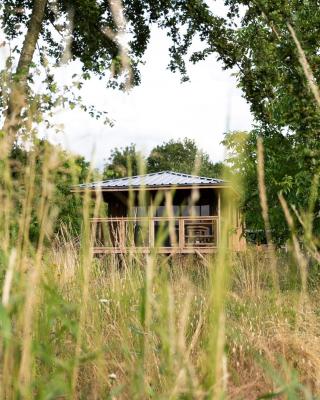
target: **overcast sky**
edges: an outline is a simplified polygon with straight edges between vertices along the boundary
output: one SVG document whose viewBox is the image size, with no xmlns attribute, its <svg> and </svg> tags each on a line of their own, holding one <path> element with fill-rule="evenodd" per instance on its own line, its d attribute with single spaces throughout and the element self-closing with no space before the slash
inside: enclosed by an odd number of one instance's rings
<svg viewBox="0 0 320 400">
<path fill-rule="evenodd" d="M 100 121 L 95 121 L 82 111 L 62 112 L 56 117 L 56 121 L 64 125 L 64 135 L 50 135 L 50 139 L 60 143 L 65 147 L 90 159 L 94 151 L 95 165 L 100 166 L 109 155 L 112 148 L 125 146 L 131 143 L 136 143 L 138 149 L 146 154 L 156 145 L 168 140 L 187 137 L 195 140 L 199 147 L 209 153 L 213 161 L 223 160 L 224 150 L 220 143 L 226 130 L 247 130 L 251 128 L 252 119 L 248 106 L 236 84 L 236 80 L 230 71 L 224 71 L 213 55 L 206 60 L 195 65 L 189 64 L 188 70 L 191 81 L 186 83 L 180 83 L 180 75 L 167 71 L 168 59 L 168 40 L 163 32 L 155 29 L 145 57 L 146 64 L 142 68 L 142 84 L 127 93 L 105 88 L 105 82 L 95 79 L 86 84 L 82 91 L 82 95 L 87 101 L 108 112 L 110 118 L 114 120 L 114 127 L 106 126 Z M 68 67 L 59 74 L 62 80 L 73 71 Z"/>
<path fill-rule="evenodd" d="M 170 43 L 165 33 L 155 28 L 145 56 L 145 65 L 141 67 L 142 84 L 126 93 L 106 88 L 106 82 L 96 79 L 89 80 L 80 92 L 86 103 L 96 105 L 98 109 L 106 111 L 114 122 L 114 127 L 104 125 L 102 121 L 96 121 L 85 113 L 77 110 L 58 112 L 54 121 L 63 125 L 63 133 L 44 132 L 46 136 L 53 142 L 62 144 L 65 148 L 84 156 L 89 160 L 94 156 L 94 165 L 101 167 L 110 154 L 110 150 L 115 147 L 123 147 L 133 142 L 145 155 L 156 145 L 169 140 L 187 137 L 195 140 L 198 146 L 209 154 L 214 162 L 224 159 L 224 149 L 220 143 L 226 130 L 249 130 L 253 121 L 248 106 L 236 84 L 236 79 L 230 71 L 223 71 L 221 64 L 216 61 L 216 57 L 212 56 L 195 65 L 191 64 L 186 65 L 191 81 L 186 83 L 180 83 L 180 74 L 168 71 L 167 66 L 169 61 L 168 50 Z M 59 68 L 57 74 L 60 85 L 69 84 L 73 73 L 81 68 L 71 64 Z M 226 14 L 222 3 L 217 0 L 215 13 Z M 4 63 L 8 50 L 5 46 L 1 50 L 0 67 Z"/>
</svg>

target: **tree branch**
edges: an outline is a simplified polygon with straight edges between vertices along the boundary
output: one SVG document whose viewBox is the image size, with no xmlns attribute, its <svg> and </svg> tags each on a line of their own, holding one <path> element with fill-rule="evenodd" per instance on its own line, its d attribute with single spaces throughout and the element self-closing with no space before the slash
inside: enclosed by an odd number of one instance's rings
<svg viewBox="0 0 320 400">
<path fill-rule="evenodd" d="M 33 5 L 32 12 L 28 26 L 27 32 L 25 36 L 17 67 L 12 79 L 8 105 L 8 107 L 5 113 L 5 120 L 2 129 L 5 133 L 10 144 L 12 144 L 16 137 L 17 132 L 21 123 L 21 115 L 24 108 L 27 108 L 27 82 L 29 75 L 32 61 L 41 30 L 42 25 L 47 4 L 47 0 L 34 0 Z"/>
</svg>

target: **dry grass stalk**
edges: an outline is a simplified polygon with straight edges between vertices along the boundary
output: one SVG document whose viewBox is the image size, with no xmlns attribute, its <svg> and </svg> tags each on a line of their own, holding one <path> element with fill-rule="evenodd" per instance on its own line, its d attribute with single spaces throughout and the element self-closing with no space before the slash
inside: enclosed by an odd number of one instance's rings
<svg viewBox="0 0 320 400">
<path fill-rule="evenodd" d="M 52 249 L 52 258 L 53 262 L 57 269 L 57 274 L 62 284 L 72 280 L 75 276 L 75 273 L 78 268 L 79 264 L 79 253 L 80 245 L 78 237 L 73 237 L 67 226 L 64 224 L 62 224 L 59 230 L 54 239 Z"/>
<path fill-rule="evenodd" d="M 257 164 L 258 182 L 260 203 L 265 227 L 265 231 L 268 247 L 269 252 L 270 252 L 272 276 L 273 276 L 273 282 L 276 289 L 279 290 L 279 285 L 277 273 L 277 260 L 274 245 L 272 240 L 270 220 L 269 219 L 268 205 L 266 189 L 265 180 L 264 150 L 262 139 L 259 137 L 257 141 Z"/>
<path fill-rule="evenodd" d="M 38 290 L 41 272 L 41 267 L 44 245 L 45 236 L 50 237 L 52 220 L 49 216 L 50 206 L 49 206 L 53 193 L 53 188 L 50 182 L 49 177 L 50 172 L 56 167 L 56 154 L 50 152 L 45 155 L 41 186 L 42 190 L 39 211 L 40 230 L 36 253 L 34 262 L 30 272 L 30 276 L 28 280 L 26 292 L 26 298 L 24 310 L 24 318 L 22 331 L 23 341 L 21 360 L 19 370 L 19 381 L 20 389 L 26 398 L 33 398 L 30 389 L 30 383 L 32 368 L 32 353 L 31 349 L 32 339 L 32 328 L 37 311 L 38 301 Z"/>
<path fill-rule="evenodd" d="M 17 256 L 17 253 L 15 248 L 14 247 L 11 251 L 9 259 L 8 266 L 5 276 L 3 287 L 2 296 L 2 303 L 4 307 L 7 307 L 9 303 L 10 294 L 14 272 L 15 265 Z"/>
<path fill-rule="evenodd" d="M 311 256 L 319 263 L 320 263 L 320 254 L 317 247 L 317 244 L 314 239 L 312 231 L 312 223 L 304 221 L 304 220 L 294 205 L 291 206 L 291 207 L 294 213 L 304 230 L 304 234 L 306 243 L 305 244 Z M 308 219 L 313 218 L 312 213 L 309 212 L 307 218 Z"/>
<path fill-rule="evenodd" d="M 79 365 L 81 352 L 85 330 L 84 326 L 86 322 L 88 310 L 88 302 L 90 290 L 89 286 L 91 267 L 93 257 L 92 248 L 93 239 L 92 235 L 94 235 L 96 231 L 95 227 L 90 232 L 89 214 L 90 216 L 90 201 L 91 195 L 89 190 L 86 190 L 84 197 L 83 213 L 84 225 L 83 234 L 80 252 L 81 256 L 80 259 L 80 263 L 82 275 L 81 290 L 81 304 L 78 329 L 74 355 L 75 360 L 73 369 L 71 387 L 71 398 L 74 399 L 78 398 L 77 391 L 77 387 L 79 375 Z M 99 191 L 96 199 L 93 216 L 97 217 L 100 209 L 101 201 L 101 192 Z M 89 179 L 92 172 L 91 169 L 88 179 Z"/>
<path fill-rule="evenodd" d="M 167 215 L 169 218 L 169 234 L 170 240 L 173 246 L 173 247 L 177 248 L 178 244 L 177 237 L 175 229 L 175 222 L 173 218 L 174 217 L 173 202 L 173 196 L 172 191 L 166 191 L 165 195 L 166 209 Z"/>
<path fill-rule="evenodd" d="M 318 107 L 320 107 L 320 92 L 318 87 L 316 83 L 316 80 L 314 76 L 311 68 L 308 62 L 307 58 L 299 40 L 294 29 L 289 22 L 287 25 L 291 35 L 297 48 L 299 57 L 299 61 L 302 67 L 311 91 L 317 103 Z"/>
<path fill-rule="evenodd" d="M 289 208 L 286 201 L 281 193 L 279 195 L 279 199 L 287 221 L 291 234 L 293 243 L 294 251 L 295 256 L 300 269 L 301 278 L 302 286 L 302 291 L 305 295 L 307 291 L 307 261 L 301 250 L 298 239 L 295 233 L 295 228 L 293 219 L 290 213 Z"/>
</svg>

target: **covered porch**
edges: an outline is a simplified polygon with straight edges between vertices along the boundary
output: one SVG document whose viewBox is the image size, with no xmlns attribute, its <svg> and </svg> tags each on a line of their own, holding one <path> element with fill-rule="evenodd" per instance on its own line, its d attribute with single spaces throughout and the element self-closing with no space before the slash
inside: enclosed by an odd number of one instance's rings
<svg viewBox="0 0 320 400">
<path fill-rule="evenodd" d="M 181 253 L 188 254 L 197 252 L 206 253 L 214 252 L 217 248 L 219 243 L 219 216 L 205 216 L 201 217 L 193 216 L 188 217 L 149 217 L 131 218 L 127 217 L 113 218 L 95 218 L 91 219 L 92 230 L 95 231 L 93 247 L 93 253 L 98 254 L 125 253 L 129 251 L 147 253 L 153 251 L 160 253 Z"/>
<path fill-rule="evenodd" d="M 90 219 L 93 241 L 93 253 L 98 254 L 117 254 L 133 252 L 149 252 L 189 254 L 194 253 L 212 253 L 216 251 L 220 242 L 221 228 L 221 212 L 222 206 L 235 215 L 235 231 L 239 233 L 233 240 L 232 247 L 237 248 L 242 245 L 238 223 L 239 219 L 236 210 L 231 209 L 230 197 L 235 194 L 228 183 L 219 179 L 201 177 L 167 171 L 144 175 L 110 180 L 80 185 L 76 190 L 85 191 L 91 191 L 94 197 L 99 192 L 105 205 L 105 215 Z"/>
</svg>

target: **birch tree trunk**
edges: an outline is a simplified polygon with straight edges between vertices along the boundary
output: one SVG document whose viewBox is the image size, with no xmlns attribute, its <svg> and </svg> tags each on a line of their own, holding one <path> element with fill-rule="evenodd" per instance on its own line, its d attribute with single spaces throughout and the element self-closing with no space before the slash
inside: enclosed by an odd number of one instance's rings
<svg viewBox="0 0 320 400">
<path fill-rule="evenodd" d="M 24 111 L 28 112 L 28 86 L 27 82 L 30 71 L 30 67 L 32 62 L 44 18 L 45 11 L 48 0 L 34 0 L 32 11 L 26 35 L 25 36 L 16 71 L 12 80 L 8 103 L 8 107 L 5 113 L 5 119 L 2 129 L 5 133 L 6 139 L 10 147 L 16 138 L 18 130 L 22 122 L 22 114 Z"/>
</svg>

